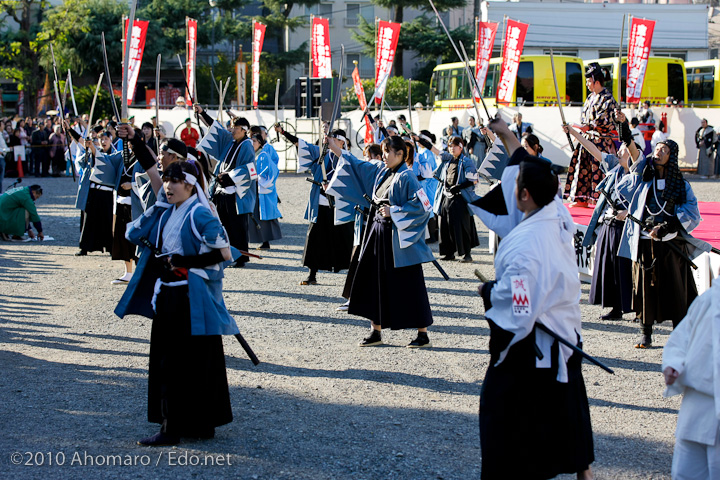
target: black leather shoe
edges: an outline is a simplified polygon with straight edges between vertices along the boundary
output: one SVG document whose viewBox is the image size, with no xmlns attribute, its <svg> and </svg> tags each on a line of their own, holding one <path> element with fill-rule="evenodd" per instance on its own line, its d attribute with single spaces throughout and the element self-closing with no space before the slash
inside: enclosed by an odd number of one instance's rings
<svg viewBox="0 0 720 480">
<path fill-rule="evenodd" d="M 82 249 L 80 250 L 73 255 L 77 256 L 87 256 L 88 251 Z"/>
<path fill-rule="evenodd" d="M 608 314 L 604 315 L 601 316 L 600 319 L 605 320 L 619 320 L 623 318 L 623 314 L 622 311 L 616 310 L 611 310 Z"/>
</svg>

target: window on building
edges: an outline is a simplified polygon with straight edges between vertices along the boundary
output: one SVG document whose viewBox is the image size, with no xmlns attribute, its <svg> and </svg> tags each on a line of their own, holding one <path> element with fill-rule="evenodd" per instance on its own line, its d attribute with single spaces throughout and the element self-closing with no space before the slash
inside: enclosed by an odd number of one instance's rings
<svg viewBox="0 0 720 480">
<path fill-rule="evenodd" d="M 346 9 L 345 26 L 356 26 L 360 24 L 360 17 L 364 18 L 367 23 L 374 23 L 374 6 L 369 3 L 346 3 Z"/>
<path fill-rule="evenodd" d="M 358 68 L 361 79 L 374 78 L 375 74 L 374 64 L 374 58 L 361 53 L 348 53 L 346 56 L 345 67 L 343 75 L 348 76 L 352 75 L 355 66 L 354 62 L 358 61 Z"/>
<path fill-rule="evenodd" d="M 313 15 L 328 19 L 331 26 L 333 22 L 333 3 L 321 3 L 311 6 L 305 6 L 305 14 L 308 16 Z"/>
<path fill-rule="evenodd" d="M 714 66 L 687 68 L 688 102 L 712 100 L 713 96 L 715 69 Z"/>
</svg>

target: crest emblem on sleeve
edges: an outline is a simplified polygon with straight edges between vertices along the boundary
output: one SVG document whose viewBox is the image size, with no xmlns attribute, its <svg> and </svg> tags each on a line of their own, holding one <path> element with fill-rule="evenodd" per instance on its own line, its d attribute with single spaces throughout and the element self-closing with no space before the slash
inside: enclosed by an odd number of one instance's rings
<svg viewBox="0 0 720 480">
<path fill-rule="evenodd" d="M 524 275 L 519 276 L 511 276 L 512 309 L 513 315 L 522 316 L 527 316 L 531 315 L 531 301 L 529 287 L 529 278 Z"/>
</svg>

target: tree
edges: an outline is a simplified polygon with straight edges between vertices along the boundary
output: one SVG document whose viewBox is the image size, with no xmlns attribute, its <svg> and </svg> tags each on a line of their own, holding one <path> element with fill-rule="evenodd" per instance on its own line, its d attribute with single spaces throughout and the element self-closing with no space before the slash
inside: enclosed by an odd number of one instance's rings
<svg viewBox="0 0 720 480">
<path fill-rule="evenodd" d="M 410 8 L 421 9 L 429 12 L 433 12 L 427 0 L 371 0 L 373 4 L 389 9 L 393 12 L 391 21 L 403 24 L 397 49 L 394 62 L 396 75 L 402 76 L 404 69 L 403 51 L 406 49 L 416 50 L 413 45 L 403 42 L 404 30 L 407 23 L 404 23 L 404 8 Z M 364 19 L 360 18 L 360 31 L 353 37 L 367 46 L 372 45 L 372 49 L 366 49 L 367 54 L 375 55 L 374 47 L 375 39 L 374 25 L 370 25 L 368 30 L 368 23 Z M 467 0 L 435 0 L 434 3 L 439 12 L 443 12 L 451 9 L 464 7 Z"/>
<path fill-rule="evenodd" d="M 38 37 L 39 29 L 36 18 L 41 17 L 48 7 L 48 2 L 44 0 L 0 0 L 0 24 L 4 27 L 0 32 L 0 74 L 18 83 L 18 88 L 25 92 L 24 99 L 24 107 L 26 112 L 34 112 L 37 98 L 37 93 L 45 79 L 39 60 L 40 51 L 46 46 Z M 18 26 L 18 30 L 13 30 L 12 21 Z"/>
<path fill-rule="evenodd" d="M 408 79 L 396 76 L 388 79 L 384 97 L 387 104 L 394 106 L 407 106 L 408 102 Z M 411 100 L 411 104 L 414 105 L 419 102 L 426 103 L 429 88 L 427 84 L 416 80 L 412 80 Z M 342 104 L 345 106 L 352 106 L 359 107 L 359 102 L 353 87 L 348 87 L 342 97 Z M 365 92 L 366 100 L 369 101 L 373 95 L 375 87 L 373 79 L 367 79 L 362 81 L 362 85 Z"/>
</svg>

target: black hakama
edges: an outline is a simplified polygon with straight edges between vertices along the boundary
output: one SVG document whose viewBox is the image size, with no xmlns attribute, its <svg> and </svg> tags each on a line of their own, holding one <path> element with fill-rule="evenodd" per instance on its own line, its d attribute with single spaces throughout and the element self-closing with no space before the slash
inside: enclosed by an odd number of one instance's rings
<svg viewBox="0 0 720 480">
<path fill-rule="evenodd" d="M 375 324 L 387 329 L 425 328 L 433 323 L 423 272 L 421 263 L 399 268 L 394 267 L 394 258 L 392 246 L 392 220 L 374 213 L 374 208 L 371 212 L 372 223 L 362 250 L 350 293 L 350 302 L 348 313 L 370 319 Z"/>
<path fill-rule="evenodd" d="M 150 351 L 148 405 L 148 421 L 163 424 L 162 432 L 172 435 L 190 437 L 213 437 L 214 428 L 232 422 L 232 416 L 222 339 L 219 335 L 209 336 L 191 335 L 189 298 L 187 285 L 173 287 L 162 286 L 156 300 L 156 312 L 152 323 Z"/>
<path fill-rule="evenodd" d="M 439 216 L 439 251 L 440 255 L 449 256 L 454 256 L 456 251 L 459 256 L 469 255 L 473 247 L 479 246 L 478 233 L 473 218 L 470 213 L 465 200 L 460 194 L 450 197 L 442 195 Z"/>
<path fill-rule="evenodd" d="M 558 342 L 551 348 L 553 363 L 552 368 L 538 369 L 535 365 L 535 329 L 524 339 L 513 345 L 502 363 L 495 367 L 499 354 L 510 341 L 512 335 L 490 322 L 491 330 L 490 348 L 491 359 L 481 391 L 479 419 L 482 461 L 481 480 L 491 480 L 515 478 L 527 480 L 552 478 L 562 473 L 574 473 L 586 470 L 594 459 L 592 431 L 588 401 L 581 369 L 581 357 L 575 353 L 568 361 L 568 384 L 556 381 Z"/>
<path fill-rule="evenodd" d="M 613 219 L 602 224 L 599 230 L 596 245 L 596 251 L 593 274 L 589 296 L 590 303 L 626 313 L 632 311 L 632 260 L 617 255 L 622 235 L 624 222 Z"/>
<path fill-rule="evenodd" d="M 128 223 L 132 222 L 132 209 L 131 205 L 119 204 L 116 204 L 116 211 L 113 228 L 113 238 L 111 255 L 113 260 L 130 261 L 136 258 L 136 246 L 127 240 L 125 236 Z"/>
<path fill-rule="evenodd" d="M 303 265 L 313 270 L 321 270 L 338 272 L 349 267 L 352 252 L 354 224 L 350 222 L 334 226 L 333 211 L 331 207 L 320 205 L 318 209 L 317 222 L 310 223 L 307 233 L 303 255 Z"/>
<path fill-rule="evenodd" d="M 244 251 L 248 251 L 248 247 L 249 239 L 248 235 L 249 214 L 237 214 L 236 194 L 231 194 L 217 193 L 213 198 L 218 214 L 221 223 L 227 232 L 231 246 Z"/>
<path fill-rule="evenodd" d="M 263 243 L 271 241 L 279 240 L 283 237 L 278 219 L 268 220 L 261 220 L 259 207 L 260 201 L 259 195 L 255 204 L 253 216 L 250 218 L 248 227 L 249 241 L 253 243 Z"/>
<path fill-rule="evenodd" d="M 684 318 L 690 305 L 698 294 L 690 264 L 663 242 L 646 239 L 640 239 L 638 249 L 638 262 L 633 263 L 633 309 L 642 320 L 643 325 L 651 326 L 655 323 L 660 323 L 666 320 L 671 320 L 674 327 Z M 670 241 L 687 255 L 688 251 L 686 242 L 677 238 Z"/>
<path fill-rule="evenodd" d="M 113 190 L 103 190 L 96 188 L 90 188 L 88 192 L 87 201 L 85 208 L 85 217 L 81 233 L 79 245 L 79 249 L 89 252 L 97 251 L 102 252 L 111 252 L 113 243 Z"/>
</svg>

